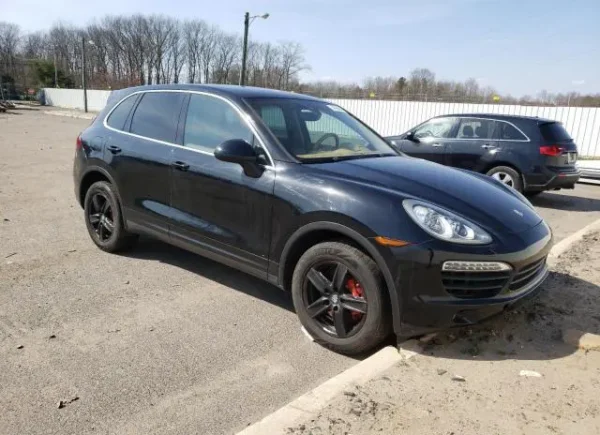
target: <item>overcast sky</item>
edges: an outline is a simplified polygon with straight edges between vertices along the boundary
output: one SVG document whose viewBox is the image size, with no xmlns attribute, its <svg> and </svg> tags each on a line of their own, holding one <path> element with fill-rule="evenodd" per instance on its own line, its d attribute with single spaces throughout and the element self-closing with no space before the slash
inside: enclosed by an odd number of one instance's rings
<svg viewBox="0 0 600 435">
<path fill-rule="evenodd" d="M 251 37 L 263 41 L 293 40 L 303 44 L 312 71 L 303 75 L 306 80 L 331 79 L 347 82 L 361 82 L 366 76 L 381 75 L 406 76 L 414 67 L 426 67 L 434 71 L 438 78 L 462 80 L 472 77 L 478 79 L 481 85 L 492 85 L 501 92 L 516 95 L 535 94 L 543 89 L 550 91 L 600 92 L 600 0 L 265 0 L 107 0 L 97 1 L 75 0 L 0 0 L 0 20 L 18 23 L 24 31 L 46 29 L 58 21 L 82 26 L 105 14 L 161 13 L 180 18 L 201 18 L 226 30 L 241 33 L 244 12 L 272 14 L 268 20 L 256 20 L 251 27 Z"/>
</svg>

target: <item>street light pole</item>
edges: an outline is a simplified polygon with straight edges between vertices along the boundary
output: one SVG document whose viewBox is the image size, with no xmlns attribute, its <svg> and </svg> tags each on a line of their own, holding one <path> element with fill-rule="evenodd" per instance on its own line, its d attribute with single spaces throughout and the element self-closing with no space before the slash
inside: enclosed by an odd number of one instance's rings
<svg viewBox="0 0 600 435">
<path fill-rule="evenodd" d="M 252 22 L 255 18 L 267 19 L 269 16 L 268 12 L 261 15 L 257 15 L 250 17 L 249 11 L 244 14 L 244 35 L 243 42 L 242 65 L 239 83 L 241 87 L 245 85 L 246 77 L 247 52 L 248 50 L 248 39 L 249 27 Z"/>
<path fill-rule="evenodd" d="M 82 84 L 84 100 L 84 110 L 87 114 L 88 110 L 87 90 L 86 75 L 86 53 L 85 40 L 85 36 L 82 36 Z"/>
<path fill-rule="evenodd" d="M 240 80 L 240 86 L 244 86 L 245 84 L 246 67 L 247 59 L 248 37 L 249 28 L 250 20 L 249 12 L 246 12 L 244 18 L 244 32 L 243 45 L 242 62 L 242 66 Z"/>
<path fill-rule="evenodd" d="M 58 75 L 57 66 L 57 62 L 56 47 L 54 50 L 54 78 L 55 86 L 53 87 L 57 88 L 59 87 L 58 84 Z"/>
</svg>

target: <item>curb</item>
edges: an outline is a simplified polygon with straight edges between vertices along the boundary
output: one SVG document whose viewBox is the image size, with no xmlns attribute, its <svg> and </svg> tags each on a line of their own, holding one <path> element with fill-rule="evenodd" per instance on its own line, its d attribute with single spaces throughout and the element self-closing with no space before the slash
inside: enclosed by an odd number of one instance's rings
<svg viewBox="0 0 600 435">
<path fill-rule="evenodd" d="M 597 230 L 600 231 L 600 218 L 566 238 L 557 243 L 551 250 L 548 256 L 547 263 L 551 266 L 555 265 L 558 261 L 558 257 L 563 254 L 568 250 L 576 243 L 578 242 L 586 235 Z"/>
<path fill-rule="evenodd" d="M 236 434 L 237 435 L 245 435 L 284 434 L 287 428 L 291 427 L 295 424 L 315 418 L 319 412 L 337 395 L 352 386 L 364 384 L 371 379 L 400 361 L 408 359 L 417 354 L 418 343 L 413 339 L 402 344 L 400 350 L 390 346 L 386 347 L 352 367 L 326 381 L 312 390 L 289 403 L 281 408 Z M 551 250 L 547 260 L 548 266 L 554 266 L 558 261 L 559 256 L 563 254 L 586 235 L 600 229 L 600 218 L 575 233 L 557 243 Z"/>
<path fill-rule="evenodd" d="M 47 115 L 59 116 L 75 118 L 82 119 L 87 119 L 91 120 L 95 118 L 97 114 L 91 113 L 81 113 L 66 111 L 57 110 L 55 111 L 44 111 L 43 113 Z"/>
<path fill-rule="evenodd" d="M 363 384 L 403 359 L 396 347 L 388 346 L 352 367 L 328 380 L 307 393 L 299 397 L 256 423 L 237 433 L 237 435 L 248 435 L 283 434 L 287 428 L 298 422 L 315 417 L 328 403 L 333 398 L 351 386 Z"/>
</svg>

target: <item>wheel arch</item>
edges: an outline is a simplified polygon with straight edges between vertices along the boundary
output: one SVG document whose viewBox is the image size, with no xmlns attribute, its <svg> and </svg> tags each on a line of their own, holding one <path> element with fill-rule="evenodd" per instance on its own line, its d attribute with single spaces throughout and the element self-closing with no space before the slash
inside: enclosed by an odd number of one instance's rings
<svg viewBox="0 0 600 435">
<path fill-rule="evenodd" d="M 381 254 L 367 238 L 356 230 L 345 225 L 333 222 L 320 221 L 306 224 L 295 231 L 288 239 L 284 247 L 280 258 L 278 274 L 278 282 L 285 290 L 289 290 L 289 286 L 297 261 L 308 248 L 324 241 L 339 239 L 343 239 L 348 241 L 357 248 L 363 251 L 373 259 L 379 268 L 383 276 L 391 311 L 394 330 L 397 334 L 401 329 L 401 303 L 394 280 L 385 260 Z"/>
<path fill-rule="evenodd" d="M 97 166 L 92 167 L 88 168 L 82 177 L 79 186 L 78 199 L 79 203 L 83 208 L 86 193 L 93 183 L 100 181 L 106 181 L 113 185 L 115 192 L 120 204 L 121 200 L 118 190 L 118 188 L 113 178 L 109 172 L 105 169 L 101 167 Z"/>
</svg>

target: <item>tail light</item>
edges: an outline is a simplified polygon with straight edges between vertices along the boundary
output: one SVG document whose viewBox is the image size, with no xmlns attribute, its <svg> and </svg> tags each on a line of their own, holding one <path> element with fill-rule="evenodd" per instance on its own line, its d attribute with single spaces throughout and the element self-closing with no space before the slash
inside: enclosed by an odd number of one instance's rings
<svg viewBox="0 0 600 435">
<path fill-rule="evenodd" d="M 552 145 L 550 146 L 541 146 L 540 149 L 540 153 L 541 155 L 552 156 L 557 156 L 561 155 L 564 150 L 565 149 L 556 145 Z"/>
<path fill-rule="evenodd" d="M 81 136 L 80 134 L 77 138 L 76 143 L 76 150 L 78 150 L 82 149 L 83 144 L 82 141 Z"/>
</svg>

